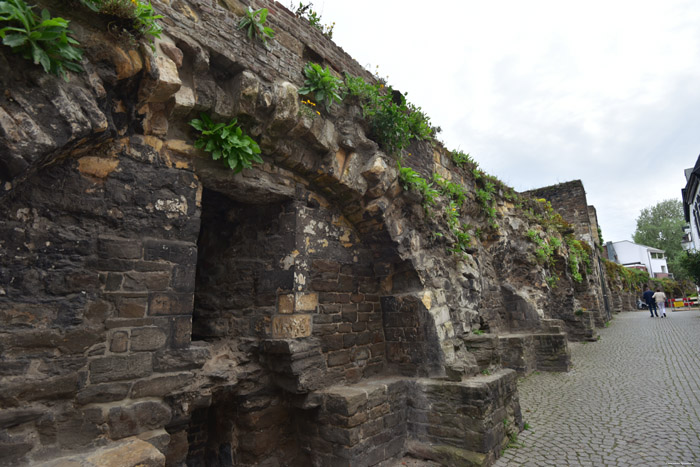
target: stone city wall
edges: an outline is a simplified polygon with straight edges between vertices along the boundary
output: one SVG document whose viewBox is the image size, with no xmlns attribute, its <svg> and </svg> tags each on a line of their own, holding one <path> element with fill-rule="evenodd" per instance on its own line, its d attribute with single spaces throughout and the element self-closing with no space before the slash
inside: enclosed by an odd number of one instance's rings
<svg viewBox="0 0 700 467">
<path fill-rule="evenodd" d="M 495 181 L 492 217 L 486 216 L 475 192 L 485 183 L 469 166 L 458 166 L 438 141 L 414 141 L 403 154 L 403 163 L 427 177 L 435 173 L 464 187 L 467 199 L 459 209 L 459 222 L 471 226 L 469 247 L 458 255 L 449 251 L 455 238 L 445 220 L 445 195 L 428 211 L 419 193 L 402 188 L 395 162 L 371 136 L 359 102 L 351 99 L 316 114 L 302 111 L 298 91 L 309 60 L 372 81 L 374 77 L 307 22 L 273 1 L 254 2 L 269 9 L 268 23 L 277 33 L 266 48 L 236 28 L 248 2 L 200 0 L 153 1 L 165 31 L 153 47 L 109 32 L 109 19 L 68 2 L 46 0 L 38 3 L 71 20 L 71 28 L 84 49 L 83 72 L 66 82 L 0 47 L 0 198 L 0 459 L 6 465 L 95 461 L 118 457 L 146 465 L 386 465 L 407 453 L 442 463 L 491 465 L 509 438 L 522 427 L 515 375 L 540 370 L 566 371 L 569 367 L 567 339 L 594 339 L 595 327 L 602 325 L 602 289 L 593 271 L 578 285 L 568 271 L 568 249 L 560 247 L 552 264 L 539 262 L 528 229 L 562 237 L 544 225 L 545 208 Z M 219 121 L 235 118 L 261 145 L 264 163 L 237 174 L 192 145 L 198 135 L 187 123 L 206 111 Z M 587 241 L 593 229 L 585 202 L 573 196 L 577 237 Z M 614 308 L 626 309 L 624 298 Z"/>
</svg>

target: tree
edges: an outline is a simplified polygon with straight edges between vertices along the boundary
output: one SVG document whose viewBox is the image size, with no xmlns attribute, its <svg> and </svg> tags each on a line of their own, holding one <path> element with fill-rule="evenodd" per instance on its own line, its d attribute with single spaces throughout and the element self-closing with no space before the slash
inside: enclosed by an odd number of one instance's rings
<svg viewBox="0 0 700 467">
<path fill-rule="evenodd" d="M 669 269 L 678 280 L 688 276 L 679 262 L 684 252 L 681 245 L 685 223 L 681 201 L 676 199 L 669 199 L 660 202 L 654 206 L 642 209 L 636 221 L 637 225 L 633 238 L 635 243 L 641 244 L 664 250 L 666 254 Z"/>
<path fill-rule="evenodd" d="M 679 260 L 680 264 L 690 277 L 696 284 L 700 285 L 700 252 L 687 252 L 687 255 L 681 255 Z"/>
</svg>

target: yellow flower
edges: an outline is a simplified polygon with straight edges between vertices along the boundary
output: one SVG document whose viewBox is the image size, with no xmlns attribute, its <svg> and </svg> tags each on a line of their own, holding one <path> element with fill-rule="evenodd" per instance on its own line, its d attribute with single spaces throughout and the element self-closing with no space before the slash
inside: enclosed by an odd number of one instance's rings
<svg viewBox="0 0 700 467">
<path fill-rule="evenodd" d="M 320 112 L 318 111 L 315 112 L 319 115 L 320 115 Z"/>
</svg>

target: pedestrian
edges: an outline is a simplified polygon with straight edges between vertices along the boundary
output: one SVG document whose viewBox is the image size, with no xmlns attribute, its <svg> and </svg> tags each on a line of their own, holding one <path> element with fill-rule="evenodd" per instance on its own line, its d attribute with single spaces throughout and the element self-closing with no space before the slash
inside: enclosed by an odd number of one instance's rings
<svg viewBox="0 0 700 467">
<path fill-rule="evenodd" d="M 665 306 L 665 302 L 667 298 L 664 292 L 659 288 L 657 288 L 655 293 L 653 295 L 653 299 L 655 300 L 656 304 L 659 309 L 662 318 L 666 317 Z"/>
<path fill-rule="evenodd" d="M 651 314 L 652 319 L 656 312 L 656 317 L 658 317 L 657 306 L 656 308 L 656 303 L 653 297 L 654 296 L 654 292 L 650 290 L 648 286 L 644 286 L 643 298 L 647 304 Z"/>
</svg>

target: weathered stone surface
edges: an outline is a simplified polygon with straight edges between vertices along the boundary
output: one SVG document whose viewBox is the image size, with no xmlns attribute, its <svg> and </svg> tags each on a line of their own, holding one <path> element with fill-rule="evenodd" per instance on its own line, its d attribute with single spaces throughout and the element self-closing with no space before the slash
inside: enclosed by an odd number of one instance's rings
<svg viewBox="0 0 700 467">
<path fill-rule="evenodd" d="M 167 340 L 167 336 L 164 331 L 157 327 L 154 326 L 150 327 L 146 327 L 131 329 L 130 347 L 131 351 L 151 351 L 163 348 Z"/>
<path fill-rule="evenodd" d="M 159 428 L 164 426 L 171 420 L 171 409 L 166 405 L 161 403 L 150 401 L 110 408 L 107 422 L 111 439 L 118 439 L 134 435 Z"/>
<path fill-rule="evenodd" d="M 193 373 L 180 373 L 175 375 L 159 376 L 148 379 L 135 382 L 131 391 L 131 398 L 134 399 L 146 397 L 161 397 L 177 390 L 192 382 Z"/>
<path fill-rule="evenodd" d="M 89 386 L 77 393 L 76 400 L 79 404 L 100 403 L 116 401 L 124 399 L 127 395 L 130 387 L 130 383 L 107 383 L 103 384 L 98 384 Z"/>
<path fill-rule="evenodd" d="M 6 409 L 0 412 L 0 429 L 5 429 L 38 419 L 44 413 L 39 409 L 26 409 Z"/>
<path fill-rule="evenodd" d="M 165 350 L 157 352 L 154 356 L 153 367 L 154 371 L 159 372 L 166 372 L 188 370 L 201 368 L 210 356 L 210 350 L 204 347 L 192 347 L 188 349 L 176 350 Z"/>
<path fill-rule="evenodd" d="M 153 362 L 152 354 L 142 353 L 125 356 L 109 356 L 97 358 L 91 361 L 89 366 L 90 372 L 90 382 L 97 383 L 130 379 L 148 376 L 152 372 Z"/>
<path fill-rule="evenodd" d="M 312 331 L 311 316 L 309 315 L 280 315 L 272 317 L 272 338 L 297 338 L 310 336 Z"/>
<path fill-rule="evenodd" d="M 165 466 L 165 456 L 152 445 L 145 441 L 132 437 L 120 441 L 84 454 L 65 457 L 47 462 L 34 464 L 41 467 L 102 467 L 106 466 L 115 467 L 161 467 Z"/>
</svg>

